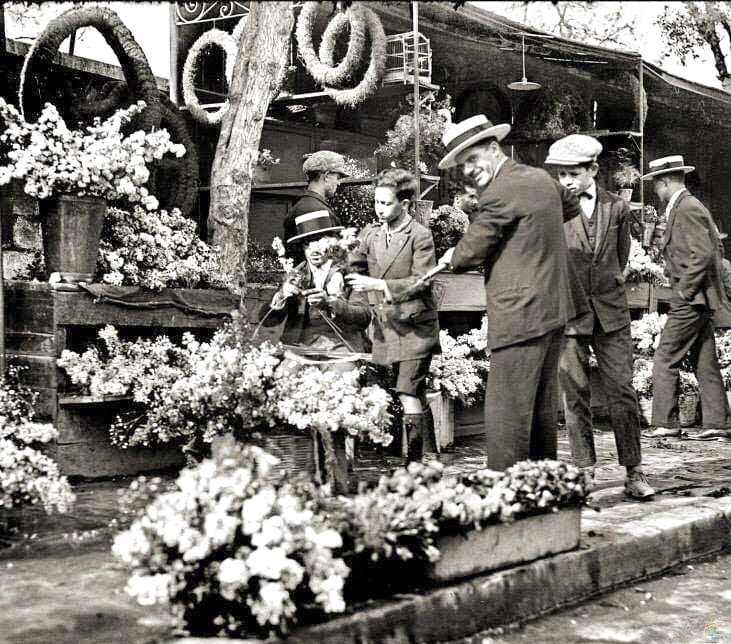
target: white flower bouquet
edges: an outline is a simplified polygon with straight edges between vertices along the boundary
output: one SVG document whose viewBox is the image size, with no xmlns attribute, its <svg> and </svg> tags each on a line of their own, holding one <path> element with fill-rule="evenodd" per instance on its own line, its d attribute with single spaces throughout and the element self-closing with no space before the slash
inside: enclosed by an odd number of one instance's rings
<svg viewBox="0 0 731 644">
<path fill-rule="evenodd" d="M 158 208 L 158 202 L 145 186 L 150 176 L 148 164 L 170 152 L 179 158 L 186 153 L 182 145 L 173 143 L 167 130 L 159 129 L 149 133 L 140 130 L 125 136 L 121 129 L 145 108 L 145 103 L 141 101 L 125 109 L 121 109 L 105 120 L 95 119 L 94 123 L 83 130 L 70 130 L 52 103 L 46 103 L 36 123 L 28 123 L 15 107 L 0 98 L 0 118 L 5 122 L 5 128 L 0 135 L 0 145 L 5 150 L 0 167 L 0 186 L 16 179 L 23 181 L 26 194 L 42 199 L 65 194 L 98 197 L 111 201 L 139 202 L 150 210 Z"/>
<path fill-rule="evenodd" d="M 321 493 L 314 486 L 299 482 L 273 483 L 268 473 L 276 459 L 257 447 L 241 447 L 231 440 L 216 450 L 213 458 L 180 473 L 174 490 L 160 494 L 114 542 L 113 554 L 131 570 L 126 591 L 141 604 L 167 603 L 183 629 L 193 634 L 235 637 L 288 633 L 304 603 L 324 613 L 344 612 L 343 586 L 350 571 L 338 554 L 343 538 L 329 523 L 323 510 Z"/>
<path fill-rule="evenodd" d="M 18 382 L 18 369 L 10 367 L 6 376 L 0 376 L 0 510 L 6 510 L 17 506 L 41 504 L 49 515 L 55 510 L 61 513 L 69 511 L 73 505 L 75 497 L 66 478 L 60 474 L 55 462 L 39 450 L 40 446 L 49 442 L 57 437 L 57 432 L 51 424 L 33 422 L 33 410 L 37 396 L 29 389 Z"/>
<path fill-rule="evenodd" d="M 664 264 L 660 257 L 654 259 L 642 246 L 636 239 L 632 238 L 631 243 L 630 254 L 627 265 L 624 270 L 624 276 L 627 282 L 648 282 L 658 286 L 666 282 Z"/>
<path fill-rule="evenodd" d="M 221 273 L 219 252 L 197 237 L 195 222 L 181 215 L 179 209 L 146 211 L 138 205 L 131 212 L 120 208 L 108 208 L 99 249 L 97 272 L 101 282 L 118 286 L 131 285 L 157 291 L 167 288 L 225 288 L 229 285 L 219 277 Z"/>
<path fill-rule="evenodd" d="M 667 315 L 654 312 L 645 314 L 638 320 L 631 321 L 631 335 L 635 354 L 647 357 L 652 357 L 658 347 L 662 331 L 667 321 Z"/>
<path fill-rule="evenodd" d="M 649 399 L 652 397 L 653 385 L 653 361 L 645 358 L 636 358 L 633 364 L 633 374 L 632 385 L 640 399 Z"/>
<path fill-rule="evenodd" d="M 483 316 L 482 326 L 456 338 L 452 337 L 446 330 L 440 331 L 440 342 L 442 353 L 433 355 L 427 379 L 427 388 L 432 391 L 441 391 L 451 399 L 458 400 L 466 407 L 475 404 L 477 395 L 484 390 L 486 377 L 489 370 L 489 352 L 487 348 L 487 316 Z"/>
</svg>

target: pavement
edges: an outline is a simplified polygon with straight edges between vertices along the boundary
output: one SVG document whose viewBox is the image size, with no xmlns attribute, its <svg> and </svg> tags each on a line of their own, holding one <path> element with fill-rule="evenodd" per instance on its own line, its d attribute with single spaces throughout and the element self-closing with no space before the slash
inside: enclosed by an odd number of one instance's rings
<svg viewBox="0 0 731 644">
<path fill-rule="evenodd" d="M 642 439 L 644 468 L 658 495 L 651 501 L 640 503 L 623 498 L 624 469 L 617 465 L 613 434 L 599 430 L 595 435 L 599 460 L 591 506 L 582 511 L 581 546 L 575 550 L 439 588 L 421 588 L 392 599 L 355 606 L 349 613 L 321 624 L 298 629 L 288 641 L 338 644 L 446 642 L 535 618 L 731 548 L 731 440 Z M 122 591 L 126 577 L 109 553 L 110 539 L 125 522 L 117 508 L 117 493 L 129 484 L 129 478 L 76 485 L 79 501 L 73 515 L 49 518 L 32 510 L 1 519 L 0 570 L 3 586 L 0 616 L 0 642 L 124 642 L 128 644 L 166 640 L 170 633 L 163 610 L 134 606 Z M 460 441 L 453 453 L 441 455 L 449 474 L 482 467 L 485 458 L 478 439 Z M 356 473 L 360 478 L 375 479 L 383 469 L 398 465 L 400 460 L 363 450 Z M 559 432 L 559 458 L 569 460 L 566 432 Z M 196 638 L 177 638 L 177 644 L 194 644 Z M 33 585 L 31 601 L 26 600 Z"/>
</svg>

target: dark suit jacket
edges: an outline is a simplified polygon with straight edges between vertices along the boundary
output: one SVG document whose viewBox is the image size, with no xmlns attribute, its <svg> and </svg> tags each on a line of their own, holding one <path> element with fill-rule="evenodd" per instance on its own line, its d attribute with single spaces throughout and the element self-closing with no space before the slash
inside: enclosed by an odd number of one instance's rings
<svg viewBox="0 0 731 644">
<path fill-rule="evenodd" d="M 477 214 L 455 249 L 452 262 L 455 271 L 462 271 L 484 263 L 487 313 L 489 318 L 488 342 L 491 349 L 505 347 L 539 337 L 561 328 L 587 306 L 572 282 L 567 253 L 563 222 L 581 214 L 579 202 L 544 170 L 517 163 L 508 159 L 480 197 Z"/>
<path fill-rule="evenodd" d="M 669 215 L 666 230 L 661 243 L 666 263 L 666 272 L 669 278 L 673 293 L 671 299 L 684 300 L 694 305 L 704 305 L 715 311 L 726 301 L 721 278 L 721 259 L 717 229 L 709 212 L 698 199 L 685 190 L 677 200 Z"/>
<path fill-rule="evenodd" d="M 592 335 L 596 318 L 604 332 L 617 331 L 630 323 L 630 315 L 625 293 L 623 271 L 628 261 L 631 241 L 630 228 L 631 221 L 629 207 L 625 201 L 598 187 L 593 217 L 595 221 L 595 246 L 591 248 L 583 217 L 576 217 L 564 224 L 570 261 L 579 281 L 580 287 L 590 302 L 591 310 L 570 321 L 566 329 L 566 335 Z"/>
<path fill-rule="evenodd" d="M 368 299 L 374 310 L 373 349 L 373 361 L 378 364 L 386 364 L 422 358 L 439 351 L 439 327 L 437 307 L 433 300 L 430 284 L 416 285 L 417 280 L 436 264 L 433 239 L 430 231 L 413 219 L 404 230 L 394 234 L 390 245 L 386 246 L 385 234 L 380 224 L 367 225 L 360 233 L 360 247 L 350 258 L 354 270 L 365 273 L 365 265 L 369 276 L 385 280 L 392 298 L 390 302 L 386 301 L 382 292 L 368 292 Z"/>
<path fill-rule="evenodd" d="M 286 344 L 300 344 L 307 343 L 318 335 L 323 335 L 337 342 L 341 342 L 330 326 L 317 318 L 321 315 L 328 315 L 342 332 L 344 337 L 355 351 L 366 351 L 368 348 L 365 336 L 365 330 L 371 322 L 371 312 L 367 299 L 361 294 L 352 292 L 345 298 L 336 298 L 328 311 L 314 310 L 309 306 L 304 296 L 290 297 L 282 309 L 273 309 L 268 302 L 262 306 L 259 316 L 263 326 L 276 326 L 286 319 L 281 339 Z M 314 285 L 311 272 L 307 263 L 302 263 L 294 269 L 302 275 L 301 285 L 303 289 L 310 288 Z M 326 281 L 330 280 L 334 272 L 339 271 L 345 273 L 345 268 L 332 265 Z"/>
</svg>

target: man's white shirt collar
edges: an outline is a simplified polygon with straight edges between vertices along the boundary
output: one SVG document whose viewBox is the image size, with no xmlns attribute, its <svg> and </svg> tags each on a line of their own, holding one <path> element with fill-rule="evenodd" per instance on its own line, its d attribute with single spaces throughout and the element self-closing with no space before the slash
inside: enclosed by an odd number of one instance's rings
<svg viewBox="0 0 731 644">
<path fill-rule="evenodd" d="M 332 264 L 332 260 L 328 260 L 319 267 L 316 267 L 310 264 L 309 267 L 311 271 L 314 285 L 317 288 L 324 290 L 328 274 Z"/>
<path fill-rule="evenodd" d="M 676 191 L 671 197 L 666 207 L 665 212 L 665 218 L 667 219 L 672 209 L 680 196 L 687 188 L 686 187 L 682 187 Z"/>
<path fill-rule="evenodd" d="M 582 209 L 587 218 L 591 218 L 595 209 L 597 197 L 597 188 L 596 184 L 593 180 L 591 184 L 586 190 L 582 192 L 591 195 L 591 199 L 585 198 L 579 198 Z"/>
</svg>

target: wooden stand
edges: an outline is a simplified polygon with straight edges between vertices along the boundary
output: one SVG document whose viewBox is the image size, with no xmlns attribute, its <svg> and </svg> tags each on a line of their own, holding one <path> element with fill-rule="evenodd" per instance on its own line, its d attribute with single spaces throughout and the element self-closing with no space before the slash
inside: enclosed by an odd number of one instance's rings
<svg viewBox="0 0 731 644">
<path fill-rule="evenodd" d="M 13 363 L 29 367 L 21 372 L 22 381 L 40 394 L 36 412 L 40 419 L 52 422 L 60 433 L 55 445 L 50 446 L 49 453 L 55 457 L 63 474 L 94 478 L 165 469 L 183 464 L 180 447 L 120 449 L 109 443 L 108 428 L 117 413 L 129 408 L 131 401 L 116 397 L 69 397 L 69 387 L 64 374 L 55 364 L 63 349 L 82 351 L 94 341 L 99 327 L 110 324 L 127 333 L 134 332 L 149 336 L 159 333 L 205 332 L 209 335 L 225 321 L 226 316 L 204 316 L 186 312 L 173 307 L 154 309 L 129 308 L 105 303 L 96 303 L 88 293 L 74 286 L 55 288 L 47 283 L 8 282 L 6 286 L 5 313 L 7 324 L 6 336 L 8 357 Z M 210 291 L 212 298 L 220 292 Z"/>
</svg>

